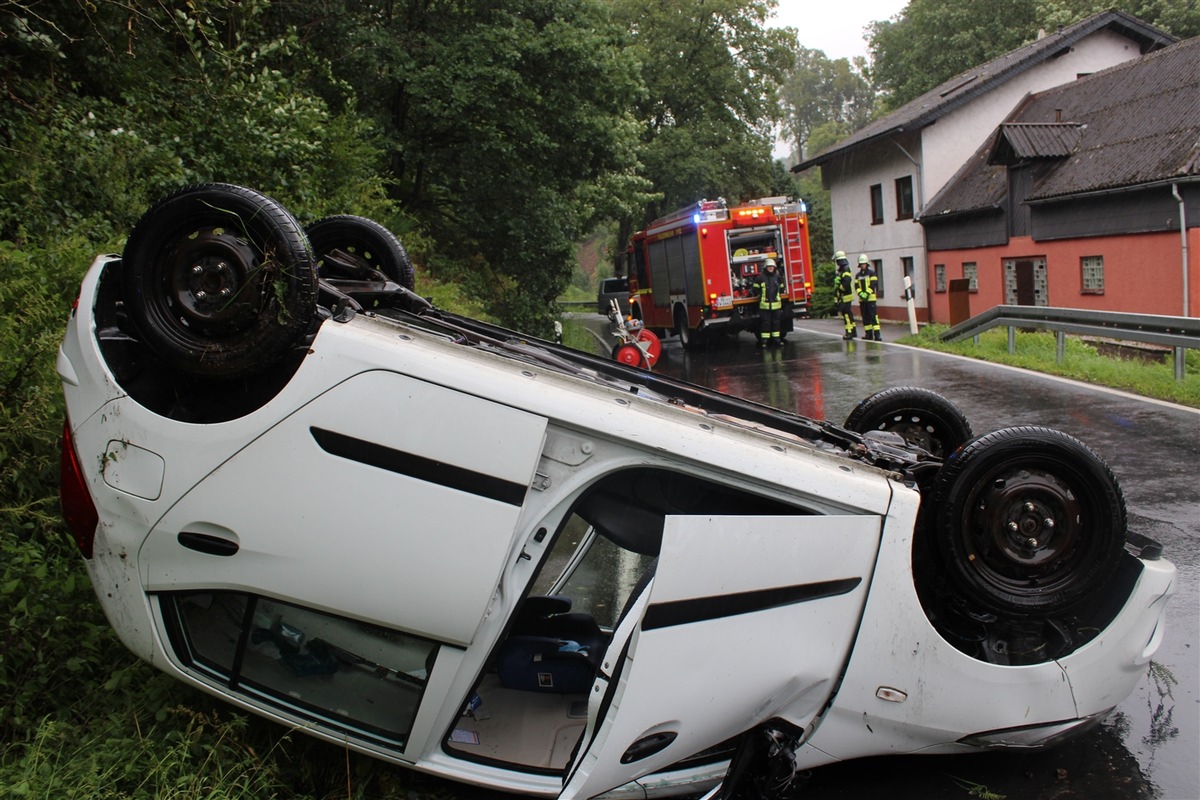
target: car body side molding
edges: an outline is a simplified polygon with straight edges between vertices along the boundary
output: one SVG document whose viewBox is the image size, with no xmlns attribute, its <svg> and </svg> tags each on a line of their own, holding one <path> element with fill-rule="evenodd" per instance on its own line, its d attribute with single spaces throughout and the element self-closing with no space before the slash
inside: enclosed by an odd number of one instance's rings
<svg viewBox="0 0 1200 800">
<path fill-rule="evenodd" d="M 653 604 L 647 609 L 642 626 L 644 630 L 658 629 L 707 620 L 740 615 L 845 594 L 855 589 L 862 581 L 861 577 L 848 578 L 723 595 Z"/>
<path fill-rule="evenodd" d="M 314 426 L 309 430 L 320 447 L 331 454 L 370 466 L 490 499 L 510 505 L 519 506 L 524 502 L 527 486 L 427 458 Z"/>
</svg>

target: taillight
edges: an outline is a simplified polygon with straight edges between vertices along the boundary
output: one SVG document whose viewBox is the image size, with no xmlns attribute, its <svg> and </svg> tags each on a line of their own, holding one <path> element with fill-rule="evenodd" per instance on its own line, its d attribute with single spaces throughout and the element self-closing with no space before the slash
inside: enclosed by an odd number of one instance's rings
<svg viewBox="0 0 1200 800">
<path fill-rule="evenodd" d="M 64 519 L 77 545 L 84 557 L 90 559 L 93 554 L 94 537 L 98 523 L 98 513 L 88 490 L 74 447 L 68 421 L 64 426 L 61 445 L 60 474 L 60 501 Z"/>
</svg>

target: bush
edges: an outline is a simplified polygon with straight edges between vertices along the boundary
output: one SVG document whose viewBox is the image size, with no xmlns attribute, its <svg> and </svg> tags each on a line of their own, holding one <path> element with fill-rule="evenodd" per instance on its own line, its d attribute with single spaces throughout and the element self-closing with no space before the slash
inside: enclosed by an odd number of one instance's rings
<svg viewBox="0 0 1200 800">
<path fill-rule="evenodd" d="M 835 272 L 835 265 L 831 262 L 817 264 L 814 269 L 813 288 L 810 303 L 810 316 L 814 318 L 837 316 L 837 302 L 833 287 Z"/>
</svg>

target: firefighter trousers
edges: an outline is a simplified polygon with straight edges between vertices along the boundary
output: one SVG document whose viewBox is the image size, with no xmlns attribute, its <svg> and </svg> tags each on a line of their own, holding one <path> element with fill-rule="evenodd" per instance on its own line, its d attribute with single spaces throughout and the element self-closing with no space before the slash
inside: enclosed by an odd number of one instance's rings
<svg viewBox="0 0 1200 800">
<path fill-rule="evenodd" d="M 781 343 L 781 304 L 777 302 L 769 305 L 759 305 L 759 346 L 768 344 L 775 345 Z"/>
<path fill-rule="evenodd" d="M 881 330 L 877 313 L 877 301 L 862 300 L 860 306 L 864 335 L 864 339 L 881 341 Z"/>
<path fill-rule="evenodd" d="M 839 304 L 839 313 L 843 320 L 845 332 L 844 338 L 853 338 L 857 336 L 855 320 L 852 305 L 849 301 L 844 301 Z"/>
</svg>

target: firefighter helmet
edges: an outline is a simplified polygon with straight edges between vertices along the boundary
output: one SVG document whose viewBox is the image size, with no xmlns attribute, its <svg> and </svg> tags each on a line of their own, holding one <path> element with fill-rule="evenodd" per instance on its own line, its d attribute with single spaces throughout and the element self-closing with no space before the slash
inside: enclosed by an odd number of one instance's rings
<svg viewBox="0 0 1200 800">
<path fill-rule="evenodd" d="M 858 260 L 858 264 L 862 265 L 869 264 L 869 260 L 866 254 L 860 254 Z"/>
<path fill-rule="evenodd" d="M 846 254 L 842 251 L 838 250 L 834 256 L 834 260 L 837 261 L 846 260 Z"/>
<path fill-rule="evenodd" d="M 767 268 L 774 268 L 777 266 L 774 259 L 768 258 L 766 261 L 764 266 Z"/>
</svg>

